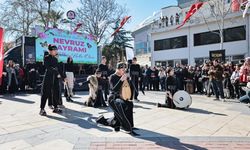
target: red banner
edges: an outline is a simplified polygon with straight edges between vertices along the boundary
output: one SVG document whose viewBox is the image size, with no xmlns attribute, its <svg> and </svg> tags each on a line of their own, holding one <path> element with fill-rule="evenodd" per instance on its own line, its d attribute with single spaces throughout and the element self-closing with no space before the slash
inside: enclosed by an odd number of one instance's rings
<svg viewBox="0 0 250 150">
<path fill-rule="evenodd" d="M 4 36 L 4 32 L 3 28 L 0 27 L 0 85 L 2 85 L 2 78 L 3 70 L 4 56 L 4 51 L 3 44 L 4 38 L 3 34 Z"/>
</svg>

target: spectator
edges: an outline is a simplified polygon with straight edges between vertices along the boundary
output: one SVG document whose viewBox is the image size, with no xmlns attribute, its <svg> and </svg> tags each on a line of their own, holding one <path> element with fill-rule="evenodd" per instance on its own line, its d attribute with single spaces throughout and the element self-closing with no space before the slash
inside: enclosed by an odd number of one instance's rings
<svg viewBox="0 0 250 150">
<path fill-rule="evenodd" d="M 164 91 L 166 90 L 165 86 L 165 82 L 166 78 L 165 68 L 162 67 L 159 72 L 159 75 L 158 75 L 160 79 L 161 90 Z"/>
<path fill-rule="evenodd" d="M 202 78 L 203 86 L 205 90 L 205 94 L 208 95 L 209 95 L 210 91 L 209 82 L 209 73 L 208 75 L 209 70 L 209 66 L 206 64 L 205 64 L 202 69 Z"/>
<path fill-rule="evenodd" d="M 240 94 L 239 81 L 240 75 L 239 71 L 240 73 L 240 68 L 238 64 L 235 66 L 235 70 L 232 74 L 230 80 L 231 78 L 231 82 L 234 88 L 235 94 L 236 94 L 236 98 L 239 99 L 241 95 Z"/>
<path fill-rule="evenodd" d="M 195 73 L 194 76 L 195 88 L 194 89 L 198 90 L 195 92 L 198 92 L 202 94 L 203 94 L 203 90 L 202 77 L 202 72 L 200 68 L 201 67 L 196 67 Z"/>
<path fill-rule="evenodd" d="M 6 70 L 7 72 L 8 79 L 8 83 L 7 88 L 9 93 L 14 94 L 16 91 L 18 87 L 18 85 L 17 74 L 18 74 L 15 68 L 15 66 L 13 60 L 9 60 L 8 63 Z"/>
<path fill-rule="evenodd" d="M 151 77 L 151 73 L 152 71 L 150 67 L 149 68 L 147 64 L 145 67 L 145 77 L 144 88 L 147 87 L 147 90 L 152 90 L 150 89 Z"/>
<path fill-rule="evenodd" d="M 178 13 L 177 12 L 175 17 L 176 21 L 176 25 L 180 24 L 179 23 L 179 19 L 180 17 Z"/>
<path fill-rule="evenodd" d="M 184 84 L 183 81 L 184 83 L 183 79 L 184 81 L 183 70 L 179 63 L 176 63 L 176 67 L 174 68 L 174 72 L 176 77 L 177 83 L 177 90 L 184 90 Z"/>
<path fill-rule="evenodd" d="M 21 68 L 19 64 L 17 64 L 16 63 L 15 68 L 17 72 L 18 87 L 20 90 L 20 91 L 24 92 L 22 91 L 25 91 L 25 76 L 24 69 L 22 66 Z"/>
<path fill-rule="evenodd" d="M 166 23 L 165 21 L 166 25 L 167 28 L 168 26 L 168 22 L 169 20 L 167 16 L 165 18 Z"/>
<path fill-rule="evenodd" d="M 244 64 L 241 66 L 240 71 L 240 82 L 244 82 L 245 83 L 249 81 L 250 81 L 250 57 L 247 57 L 245 60 Z"/>
<path fill-rule="evenodd" d="M 170 24 L 173 25 L 174 18 L 173 15 L 171 15 L 170 20 Z"/>
<path fill-rule="evenodd" d="M 189 94 L 193 94 L 194 92 L 194 78 L 195 74 L 194 70 L 192 66 L 189 66 L 188 71 L 188 73 L 186 83 L 187 81 L 186 86 L 186 90 Z"/>
<path fill-rule="evenodd" d="M 162 27 L 164 27 L 165 21 L 165 17 L 163 17 L 165 16 L 161 17 L 161 21 Z"/>
<path fill-rule="evenodd" d="M 223 82 L 222 84 L 223 76 L 222 78 L 223 73 L 223 69 L 224 70 L 222 66 L 220 65 L 218 60 L 217 59 L 213 61 L 214 68 L 213 73 L 214 71 L 214 79 L 212 81 L 213 86 L 216 97 L 214 100 L 219 100 L 219 95 L 220 95 L 222 100 L 224 101 Z"/>
<path fill-rule="evenodd" d="M 156 85 L 157 87 L 157 77 L 156 73 L 157 75 L 156 67 L 153 67 L 151 71 L 150 78 L 151 78 L 150 81 L 151 81 L 150 84 L 150 90 L 152 90 L 156 91 L 157 89 Z"/>
<path fill-rule="evenodd" d="M 223 81 L 223 89 L 225 96 L 225 97 L 229 99 L 229 98 L 233 98 L 234 96 L 234 92 L 233 94 L 231 89 L 233 88 L 233 87 L 231 83 L 229 73 L 228 72 L 224 72 L 223 77 L 224 78 Z"/>
</svg>

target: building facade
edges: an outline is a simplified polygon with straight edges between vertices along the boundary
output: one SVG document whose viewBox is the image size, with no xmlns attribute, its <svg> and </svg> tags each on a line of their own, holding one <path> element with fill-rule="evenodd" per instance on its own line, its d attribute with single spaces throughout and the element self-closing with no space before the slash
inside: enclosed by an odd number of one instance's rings
<svg viewBox="0 0 250 150">
<path fill-rule="evenodd" d="M 183 19 L 184 15 L 189 9 L 188 4 L 185 3 L 185 8 L 175 7 L 167 7 L 162 9 L 160 19 L 151 21 L 151 28 L 147 28 L 147 33 L 150 32 L 150 36 L 151 62 L 151 66 L 175 66 L 175 63 L 195 65 L 199 65 L 208 60 L 210 51 L 225 50 L 226 61 L 237 63 L 239 60 L 244 59 L 245 56 L 249 56 L 250 51 L 249 44 L 249 30 L 250 20 L 248 15 L 244 18 L 242 18 L 242 11 L 237 12 L 225 11 L 225 16 L 222 21 L 219 16 L 214 15 L 218 8 L 214 8 L 209 5 L 205 5 L 194 15 L 191 18 L 182 28 L 176 29 Z M 179 24 L 175 17 L 173 25 L 168 22 L 168 27 L 166 24 L 166 19 L 163 24 L 162 19 L 163 16 L 169 16 L 169 14 L 175 14 L 177 13 L 179 17 Z M 136 44 L 141 30 L 139 29 L 133 32 Z M 226 10 L 230 10 L 230 1 L 228 1 L 223 8 Z M 223 44 L 220 43 L 220 31 L 224 32 L 223 40 Z M 181 0 L 177 3 L 180 5 Z M 189 4 L 192 4 L 191 0 Z"/>
</svg>

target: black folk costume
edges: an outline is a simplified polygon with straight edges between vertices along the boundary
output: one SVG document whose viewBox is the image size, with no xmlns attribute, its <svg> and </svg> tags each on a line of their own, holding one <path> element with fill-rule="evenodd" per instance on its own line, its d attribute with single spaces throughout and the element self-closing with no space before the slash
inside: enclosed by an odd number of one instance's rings
<svg viewBox="0 0 250 150">
<path fill-rule="evenodd" d="M 157 103 L 157 106 L 160 107 L 172 108 L 176 108 L 176 107 L 173 101 L 173 96 L 176 92 L 177 87 L 176 86 L 176 78 L 174 76 L 168 75 L 168 77 L 166 79 L 166 90 L 167 88 L 166 93 L 165 104 L 163 104 Z"/>
<path fill-rule="evenodd" d="M 133 131 L 134 127 L 133 118 L 133 102 L 128 100 L 130 99 L 131 99 L 131 93 L 130 94 L 129 99 L 127 98 L 126 100 L 121 97 L 121 91 L 126 92 L 126 90 L 121 88 L 125 85 L 124 82 L 128 83 L 128 81 L 127 80 L 123 81 L 120 80 L 122 76 L 118 76 L 117 74 L 114 74 L 110 76 L 110 88 L 111 92 L 108 100 L 110 108 L 114 111 L 114 117 L 107 119 L 106 119 L 102 116 L 101 116 L 97 119 L 97 123 L 113 127 L 115 131 L 119 131 L 120 129 L 121 128 L 128 132 L 132 135 L 140 135 Z M 125 64 L 123 63 L 119 63 L 117 67 L 119 69 L 123 68 Z M 131 92 L 131 86 L 129 86 Z"/>
<path fill-rule="evenodd" d="M 102 87 L 103 83 L 103 79 L 101 77 L 97 77 L 96 73 L 101 73 L 101 72 L 97 70 L 95 75 L 92 75 L 88 76 L 87 81 L 89 88 L 89 97 L 87 101 L 86 100 L 85 105 L 92 107 L 107 107 L 107 106 L 104 100 L 103 95 L 103 89 Z"/>
<path fill-rule="evenodd" d="M 131 64 L 129 70 L 130 75 L 132 84 L 132 96 L 133 94 L 132 98 L 135 98 L 133 99 L 138 100 L 138 98 L 137 98 L 139 94 L 138 86 L 139 84 L 139 77 L 140 79 L 142 75 L 140 65 L 138 64 Z"/>
<path fill-rule="evenodd" d="M 55 56 L 50 55 L 46 55 L 44 59 L 44 65 L 46 69 L 45 75 L 43 81 L 41 92 L 41 102 L 40 109 L 41 107 L 40 115 L 46 115 L 46 113 L 44 110 L 46 103 L 47 99 L 51 98 L 51 102 L 54 108 L 53 112 L 58 113 L 62 112 L 60 111 L 62 110 L 58 109 L 58 106 L 60 102 L 60 82 L 60 78 L 65 79 L 65 76 L 60 69 L 59 65 L 58 60 Z M 50 45 L 49 48 L 49 50 L 55 50 L 57 49 L 56 46 L 52 45 Z"/>
<path fill-rule="evenodd" d="M 109 69 L 107 65 L 105 64 L 101 64 L 97 67 L 99 68 L 97 69 L 101 71 L 103 80 L 102 81 L 102 85 L 104 96 L 105 101 L 107 101 L 109 93 L 109 81 L 108 76 L 109 76 L 108 72 L 109 74 Z"/>
</svg>

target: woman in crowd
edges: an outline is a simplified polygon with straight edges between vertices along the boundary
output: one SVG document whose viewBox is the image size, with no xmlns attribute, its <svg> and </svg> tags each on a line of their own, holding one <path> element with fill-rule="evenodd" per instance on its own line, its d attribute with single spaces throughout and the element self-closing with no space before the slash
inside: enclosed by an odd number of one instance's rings
<svg viewBox="0 0 250 150">
<path fill-rule="evenodd" d="M 243 65 L 241 66 L 240 71 L 240 82 L 246 83 L 246 82 L 250 81 L 250 57 L 246 57 L 248 58 L 245 58 L 245 61 Z"/>
<path fill-rule="evenodd" d="M 66 99 L 68 102 L 72 102 L 74 101 L 70 98 L 73 97 L 74 93 L 73 95 L 74 81 L 74 72 L 73 74 L 74 70 L 73 61 L 72 57 L 69 56 L 67 60 L 67 62 L 65 66 L 65 72 L 67 79 L 68 82 L 64 82 L 66 83 L 65 88 L 64 94 L 66 98 Z"/>
<path fill-rule="evenodd" d="M 209 73 L 208 75 L 209 70 L 209 66 L 206 64 L 205 63 L 202 69 L 202 78 L 203 86 L 205 90 L 205 94 L 208 95 L 209 95 L 210 91 L 209 82 Z"/>
<path fill-rule="evenodd" d="M 163 91 L 165 91 L 166 90 L 165 85 L 166 76 L 166 72 L 164 68 L 162 67 L 159 72 L 159 75 L 158 75 L 160 79 L 161 89 Z"/>
<path fill-rule="evenodd" d="M 6 70 L 7 71 L 8 79 L 8 83 L 7 88 L 10 94 L 11 92 L 11 94 L 15 93 L 18 87 L 17 73 L 17 69 L 16 71 L 15 66 L 13 60 L 9 60 L 8 63 Z"/>
<path fill-rule="evenodd" d="M 231 82 L 234 88 L 235 93 L 238 100 L 240 97 L 240 90 L 239 85 L 240 71 L 240 66 L 238 64 L 235 66 L 235 70 L 232 74 L 230 80 L 231 78 Z"/>
</svg>

